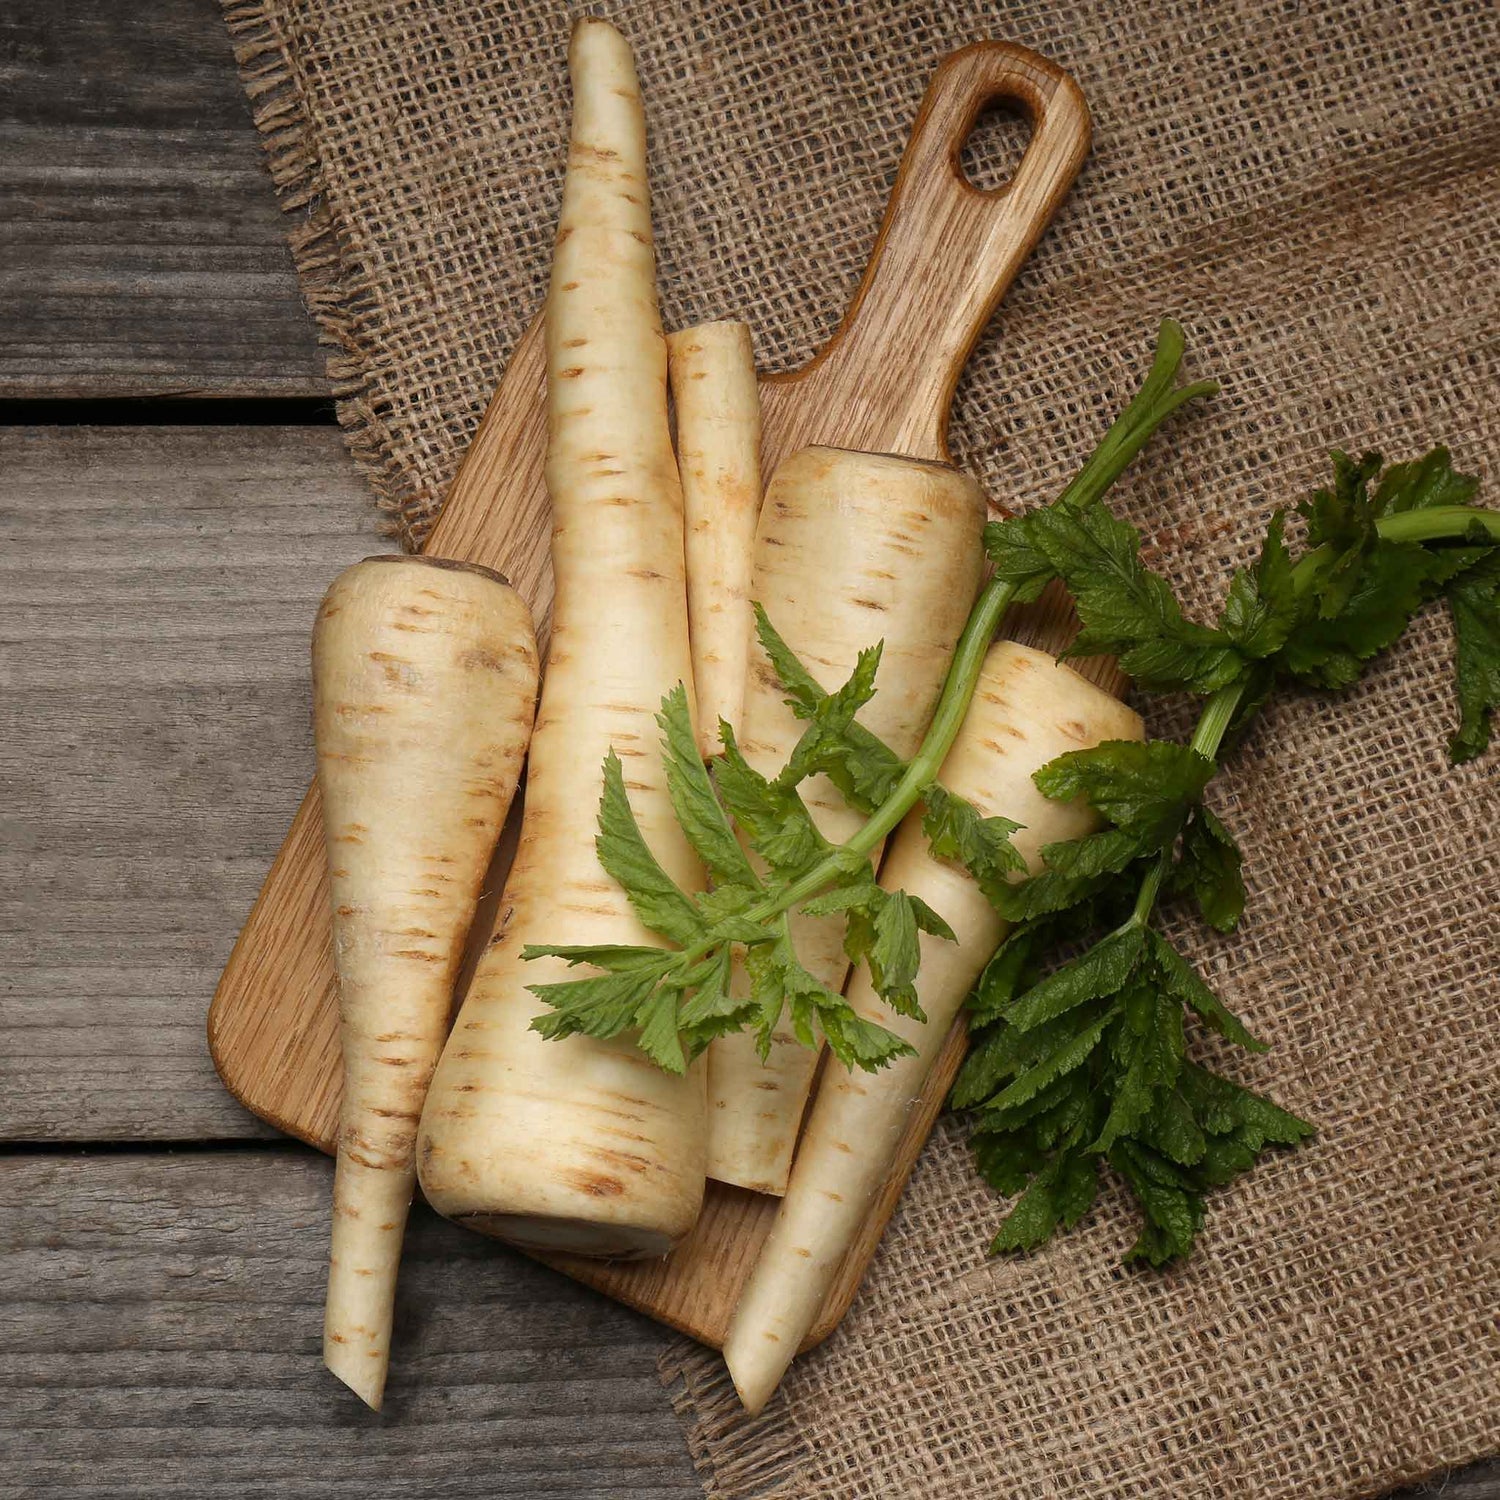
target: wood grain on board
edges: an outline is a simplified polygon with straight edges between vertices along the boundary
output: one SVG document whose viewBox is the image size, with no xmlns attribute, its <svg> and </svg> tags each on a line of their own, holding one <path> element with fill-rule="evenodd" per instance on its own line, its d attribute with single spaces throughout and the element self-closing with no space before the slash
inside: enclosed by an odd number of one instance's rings
<svg viewBox="0 0 1500 1500">
<path fill-rule="evenodd" d="M 285 234 L 219 6 L 212 0 L 153 0 L 148 4 L 121 4 L 116 0 L 70 0 L 58 4 L 14 4 L 0 7 L 0 394 L 15 398 L 147 396 L 327 396 L 315 327 L 302 305 Z"/>
<path fill-rule="evenodd" d="M 202 1039 L 205 1004 L 312 766 L 308 656 L 312 617 L 329 579 L 352 560 L 390 546 L 375 535 L 376 513 L 336 431 L 328 428 L 0 428 L 0 959 L 0 1138 L 27 1141 L 223 1139 L 270 1133 L 223 1092 Z"/>
<path fill-rule="evenodd" d="M 1076 87 L 1058 68 L 1020 47 L 982 42 L 953 55 L 939 68 L 923 102 L 864 278 L 845 318 L 824 350 L 801 371 L 762 379 L 764 471 L 809 442 L 947 459 L 946 427 L 953 390 L 975 341 L 1081 168 L 1089 143 L 1088 111 Z M 333 1139 L 339 1095 L 337 1022 L 320 811 L 315 788 L 307 795 L 225 971 L 210 1014 L 210 1045 L 225 1083 L 250 1109 L 286 1131 L 328 1149 Z M 431 552 L 486 563 L 510 577 L 532 605 L 544 632 L 551 592 L 544 462 L 544 354 L 537 324 L 521 340 L 427 543 Z M 558 1255 L 552 1262 L 596 1288 L 715 1345 L 775 1211 L 775 1200 L 711 1184 L 702 1217 L 690 1240 L 665 1262 L 618 1266 Z M 955 1038 L 917 1108 L 886 1192 L 874 1209 L 814 1336 L 824 1336 L 845 1311 L 944 1097 L 961 1050 Z M 1017 103 L 1032 122 L 1032 139 L 1008 187 L 978 191 L 960 174 L 959 151 L 983 109 L 1001 99 Z M 1056 600 L 1024 633 L 1034 644 L 1058 646 L 1071 616 Z"/>
</svg>

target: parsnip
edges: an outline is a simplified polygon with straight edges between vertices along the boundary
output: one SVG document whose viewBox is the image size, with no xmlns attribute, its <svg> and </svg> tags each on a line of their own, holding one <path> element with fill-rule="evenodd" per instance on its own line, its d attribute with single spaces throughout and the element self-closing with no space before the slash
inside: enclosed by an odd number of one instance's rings
<svg viewBox="0 0 1500 1500">
<path fill-rule="evenodd" d="M 898 829 L 880 874 L 881 885 L 922 897 L 949 921 L 958 939 L 957 944 L 923 935 L 917 989 L 927 1024 L 893 1014 L 874 994 L 862 969 L 852 980 L 847 998 L 860 1014 L 898 1032 L 918 1050 L 875 1075 L 851 1074 L 831 1058 L 819 1088 L 775 1224 L 733 1315 L 724 1346 L 725 1359 L 741 1400 L 751 1413 L 760 1411 L 813 1326 L 875 1194 L 881 1187 L 917 1096 L 968 992 L 1003 935 L 1003 924 L 972 878 L 958 865 L 932 857 L 923 833 L 919 808 Z M 1048 802 L 1031 782 L 1032 773 L 1058 755 L 1106 740 L 1143 737 L 1141 721 L 1134 712 L 1047 655 L 1012 643 L 993 646 L 960 734 L 944 763 L 940 782 L 988 815 L 1001 815 L 1024 824 L 1012 841 L 1035 872 L 1043 844 L 1080 837 L 1093 826 L 1093 813 L 1080 805 Z"/>
<path fill-rule="evenodd" d="M 700 751 L 707 760 L 719 750 L 718 723 L 723 718 L 738 733 L 753 629 L 750 582 L 754 537 L 761 500 L 759 448 L 761 423 L 750 330 L 744 323 L 725 321 L 701 325 L 668 335 L 669 379 L 676 410 L 678 464 L 683 492 L 689 622 Z"/>
<path fill-rule="evenodd" d="M 669 806 L 654 717 L 665 692 L 690 679 L 681 494 L 667 423 L 666 358 L 656 299 L 643 111 L 629 47 L 616 30 L 587 19 L 575 27 L 570 48 L 574 120 L 546 317 L 549 435 L 546 475 L 553 508 L 552 554 L 557 596 L 544 687 L 531 754 L 523 829 L 496 937 L 481 961 L 430 1090 L 421 1128 L 418 1163 L 423 1190 L 440 1213 L 527 1246 L 615 1256 L 663 1255 L 696 1221 L 704 1184 L 703 1068 L 675 1078 L 657 1068 L 626 1035 L 607 1043 L 580 1036 L 549 1042 L 529 1029 L 544 1007 L 526 987 L 579 975 L 558 959 L 522 960 L 526 943 L 644 943 L 653 941 L 600 863 L 594 846 L 603 761 L 611 748 L 622 758 L 631 807 L 664 868 L 686 889 L 702 888 L 702 871 Z"/>
<path fill-rule="evenodd" d="M 879 454 L 809 447 L 783 462 L 771 480 L 757 530 L 751 591 L 783 638 L 826 689 L 845 680 L 862 649 L 884 639 L 875 695 L 860 720 L 904 757 L 915 753 L 936 705 L 951 656 L 980 584 L 983 499 L 977 483 L 950 466 Z M 770 1194 L 783 1192 L 817 1054 L 786 1031 L 779 1034 L 764 1065 L 748 1031 L 718 1039 L 709 1051 L 709 1176 Z M 740 746 L 755 769 L 772 776 L 784 765 L 804 727 L 786 704 L 786 695 L 758 641 L 751 650 Z M 847 971 L 841 919 L 790 917 L 798 957 L 821 982 L 841 991 Z M 824 777 L 802 787 L 813 821 L 831 842 L 843 842 L 865 821 Z"/>
<path fill-rule="evenodd" d="M 537 697 L 537 651 L 528 609 L 498 573 L 432 558 L 372 558 L 343 572 L 324 598 L 314 632 L 315 737 L 329 858 L 344 1077 L 335 1180 L 324 1352 L 326 1366 L 375 1409 L 380 1407 L 388 1363 L 393 1302 L 402 1235 L 415 1182 L 414 1146 L 419 1110 L 446 1031 L 454 981 L 484 875 L 519 778 Z"/>
</svg>

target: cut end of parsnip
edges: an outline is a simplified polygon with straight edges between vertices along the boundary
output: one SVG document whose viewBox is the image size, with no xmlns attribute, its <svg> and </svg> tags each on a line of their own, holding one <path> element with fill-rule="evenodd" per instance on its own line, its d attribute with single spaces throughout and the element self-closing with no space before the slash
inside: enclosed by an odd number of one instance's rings
<svg viewBox="0 0 1500 1500">
<path fill-rule="evenodd" d="M 670 1253 L 678 1241 L 652 1225 L 613 1224 L 574 1218 L 534 1216 L 525 1214 L 469 1212 L 454 1216 L 454 1221 L 464 1227 L 532 1252 L 570 1254 L 614 1260 L 660 1259 Z"/>
</svg>

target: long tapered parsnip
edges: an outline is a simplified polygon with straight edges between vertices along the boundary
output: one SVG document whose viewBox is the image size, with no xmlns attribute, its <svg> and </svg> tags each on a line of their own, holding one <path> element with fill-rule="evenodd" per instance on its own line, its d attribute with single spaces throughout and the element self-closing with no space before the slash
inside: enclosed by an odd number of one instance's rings
<svg viewBox="0 0 1500 1500">
<path fill-rule="evenodd" d="M 414 1144 L 421 1105 L 446 1032 L 455 979 L 484 876 L 519 778 L 537 698 L 537 649 L 527 606 L 497 573 L 475 566 L 419 557 L 376 557 L 348 568 L 330 587 L 317 617 L 313 645 L 317 762 L 329 856 L 344 1082 L 337 1150 L 324 1345 L 326 1366 L 372 1407 L 380 1408 L 388 1364 L 393 1304 L 402 1236 L 415 1182 Z"/>
<path fill-rule="evenodd" d="M 843 1261 L 885 1177 L 915 1100 L 967 994 L 1003 936 L 1003 923 L 966 870 L 931 855 L 917 810 L 898 828 L 879 876 L 882 886 L 922 897 L 952 925 L 957 943 L 922 935 L 917 989 L 927 1024 L 893 1014 L 875 995 L 863 969 L 852 980 L 847 996 L 858 1013 L 896 1031 L 917 1049 L 875 1075 L 851 1074 L 831 1058 L 817 1093 L 777 1218 L 733 1315 L 724 1345 L 725 1360 L 743 1404 L 753 1414 L 764 1406 L 817 1319 Z M 1090 809 L 1046 800 L 1031 782 L 1032 773 L 1058 755 L 1106 740 L 1142 737 L 1139 715 L 1046 654 L 1010 642 L 991 648 L 974 700 L 941 772 L 941 783 L 989 816 L 1002 815 L 1025 825 L 1012 839 L 1034 873 L 1043 844 L 1083 836 L 1095 822 Z"/>
<path fill-rule="evenodd" d="M 738 733 L 753 629 L 750 588 L 753 545 L 761 498 L 759 449 L 761 422 L 750 330 L 743 322 L 723 321 L 696 326 L 668 336 L 669 380 L 676 410 L 678 463 L 683 491 L 689 621 L 700 751 L 707 760 L 720 748 L 717 726 L 722 718 Z"/>
<path fill-rule="evenodd" d="M 884 640 L 875 696 L 859 719 L 905 758 L 915 753 L 936 705 L 951 657 L 980 583 L 984 500 L 976 482 L 949 465 L 815 446 L 781 463 L 767 491 L 756 535 L 751 596 L 765 607 L 771 623 L 825 688 L 837 687 L 854 667 L 859 651 Z M 715 1040 L 709 1051 L 709 1176 L 770 1194 L 784 1191 L 799 1124 L 818 1059 L 787 1030 L 777 1035 L 768 1062 L 762 1063 L 749 1032 Z M 742 714 L 741 748 L 755 769 L 772 776 L 783 766 L 805 726 L 793 714 L 764 650 L 754 643 Z M 794 914 L 790 922 L 799 959 L 822 983 L 841 991 L 848 967 L 842 945 L 843 922 Z M 824 777 L 801 788 L 813 820 L 829 840 L 842 843 L 865 821 Z"/>
<path fill-rule="evenodd" d="M 651 1063 L 628 1034 L 606 1043 L 581 1036 L 545 1041 L 529 1025 L 545 1008 L 526 987 L 580 975 L 558 959 L 522 960 L 524 944 L 654 942 L 598 859 L 594 843 L 604 760 L 611 747 L 621 759 L 632 809 L 661 864 L 685 889 L 701 889 L 702 871 L 670 808 L 654 715 L 665 692 L 690 680 L 681 495 L 667 422 L 666 357 L 656 298 L 643 110 L 629 47 L 608 23 L 580 21 L 569 46 L 575 114 L 546 317 L 549 435 L 546 475 L 553 508 L 554 615 L 543 693 L 532 747 L 522 832 L 495 939 L 481 961 L 428 1094 L 419 1143 L 420 1181 L 430 1202 L 450 1218 L 528 1246 L 613 1256 L 662 1255 L 697 1218 L 704 1185 L 703 1067 L 674 1078 Z"/>
</svg>

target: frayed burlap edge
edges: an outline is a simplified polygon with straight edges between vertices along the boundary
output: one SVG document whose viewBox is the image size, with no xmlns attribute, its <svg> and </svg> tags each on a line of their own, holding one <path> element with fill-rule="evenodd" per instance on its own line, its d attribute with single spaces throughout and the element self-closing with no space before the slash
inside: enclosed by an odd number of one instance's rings
<svg viewBox="0 0 1500 1500">
<path fill-rule="evenodd" d="M 289 40 L 261 0 L 220 0 L 237 64 L 282 212 L 295 218 L 288 236 L 301 295 L 320 332 L 337 419 L 352 457 L 373 488 L 382 518 L 380 533 L 397 539 L 404 550 L 415 551 L 440 506 L 441 497 L 412 492 L 409 478 L 394 458 L 395 439 L 371 395 L 371 374 L 357 331 L 363 316 L 375 311 L 374 281 L 344 234 L 328 195 L 315 124 L 305 105 L 306 93 Z"/>
<path fill-rule="evenodd" d="M 761 1415 L 752 1419 L 744 1411 L 721 1354 L 679 1334 L 657 1356 L 659 1382 L 667 1389 L 693 1465 L 707 1500 L 811 1500 L 812 1494 L 800 1481 L 804 1457 L 790 1406 L 784 1399 L 775 1399 Z M 1488 1456 L 1484 1453 L 1434 1464 L 1398 1466 L 1349 1496 L 1345 1500 L 1385 1500 L 1394 1490 L 1428 1486 Z"/>
<path fill-rule="evenodd" d="M 757 1419 L 746 1416 L 721 1355 L 687 1337 L 677 1337 L 662 1351 L 656 1364 L 662 1385 L 668 1388 L 696 1472 L 710 1500 L 727 1495 L 754 1495 L 759 1500 L 792 1500 L 799 1457 L 787 1402 L 777 1400 Z"/>
</svg>

